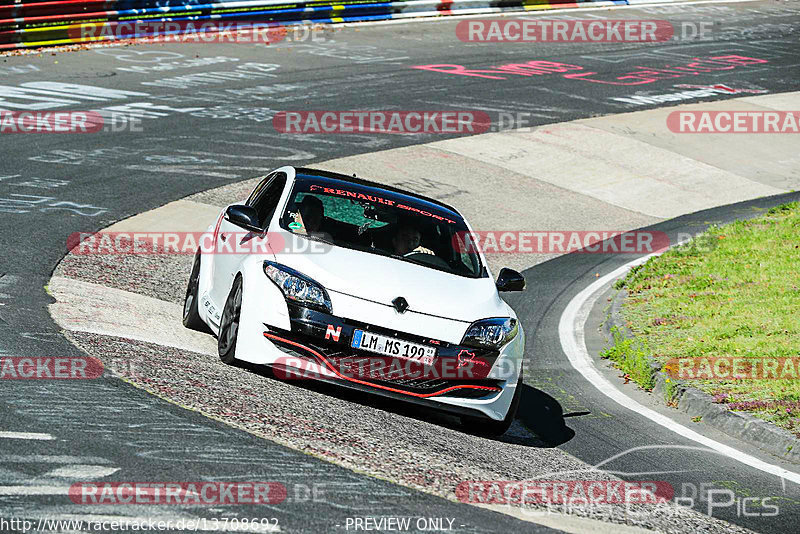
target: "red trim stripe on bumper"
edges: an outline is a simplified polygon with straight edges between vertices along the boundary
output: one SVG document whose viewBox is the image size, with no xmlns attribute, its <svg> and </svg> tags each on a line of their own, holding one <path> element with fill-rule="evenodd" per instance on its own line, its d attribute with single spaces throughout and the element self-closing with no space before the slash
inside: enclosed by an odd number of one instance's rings
<svg viewBox="0 0 800 534">
<path fill-rule="evenodd" d="M 450 391 L 461 389 L 470 389 L 485 390 L 488 392 L 495 392 L 500 391 L 500 388 L 490 386 L 468 385 L 461 385 L 451 386 L 435 392 L 429 393 L 414 393 L 391 387 L 373 383 L 342 375 L 330 362 L 327 358 L 319 352 L 309 347 L 288 339 L 277 336 L 268 332 L 262 334 L 267 338 L 283 342 L 302 349 L 310 353 L 323 363 L 331 371 L 341 378 L 348 381 L 375 388 L 420 398 L 427 398 L 441 395 Z"/>
</svg>

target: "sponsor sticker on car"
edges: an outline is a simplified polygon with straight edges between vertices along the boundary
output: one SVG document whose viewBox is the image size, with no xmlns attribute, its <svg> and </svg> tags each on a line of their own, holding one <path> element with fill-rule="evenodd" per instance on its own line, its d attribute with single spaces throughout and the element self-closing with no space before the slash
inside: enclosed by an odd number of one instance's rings
<svg viewBox="0 0 800 534">
<path fill-rule="evenodd" d="M 432 364 L 436 355 L 436 348 L 423 345 L 385 336 L 359 330 L 354 330 L 351 346 L 355 348 L 389 356 L 408 359 L 415 360 L 427 365 Z"/>
</svg>

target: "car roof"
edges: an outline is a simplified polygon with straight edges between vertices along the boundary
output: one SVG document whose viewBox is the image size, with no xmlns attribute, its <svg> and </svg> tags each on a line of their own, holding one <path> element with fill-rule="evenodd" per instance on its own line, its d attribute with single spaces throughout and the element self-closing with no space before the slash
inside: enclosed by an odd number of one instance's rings
<svg viewBox="0 0 800 534">
<path fill-rule="evenodd" d="M 371 187 L 409 196 L 435 205 L 453 212 L 463 218 L 457 209 L 438 200 L 421 195 L 411 191 L 380 183 L 359 178 L 354 175 L 350 176 L 338 173 L 316 169 L 301 167 L 294 167 L 296 174 L 301 175 L 318 176 L 324 178 L 329 178 L 360 185 Z"/>
</svg>

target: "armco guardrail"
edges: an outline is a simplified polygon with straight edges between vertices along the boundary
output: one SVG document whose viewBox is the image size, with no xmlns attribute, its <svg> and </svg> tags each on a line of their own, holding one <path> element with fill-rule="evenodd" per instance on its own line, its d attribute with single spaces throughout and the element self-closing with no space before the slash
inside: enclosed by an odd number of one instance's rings
<svg viewBox="0 0 800 534">
<path fill-rule="evenodd" d="M 0 50 L 110 40 L 131 37 L 129 33 L 115 32 L 114 27 L 120 24 L 198 21 L 243 21 L 283 25 L 303 23 L 334 23 L 462 14 L 489 14 L 510 11 L 520 11 L 567 7 L 595 7 L 646 3 L 657 0 L 442 0 L 415 0 L 380 2 L 373 0 L 331 0 L 292 2 L 277 0 L 222 0 L 211 3 L 204 0 L 3 0 L 14 3 L 0 6 Z M 103 26 L 104 31 L 84 32 L 89 24 Z"/>
</svg>

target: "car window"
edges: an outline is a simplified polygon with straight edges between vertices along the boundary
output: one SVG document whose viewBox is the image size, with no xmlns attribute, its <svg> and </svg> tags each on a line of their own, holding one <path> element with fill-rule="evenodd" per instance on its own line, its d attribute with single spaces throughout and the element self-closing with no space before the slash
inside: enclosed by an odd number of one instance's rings
<svg viewBox="0 0 800 534">
<path fill-rule="evenodd" d="M 293 233 L 319 239 L 335 245 L 381 255 L 468 277 L 481 277 L 485 273 L 481 261 L 475 250 L 462 246 L 463 237 L 468 230 L 463 220 L 456 212 L 412 196 L 352 183 L 327 179 L 314 181 L 309 177 L 298 177 L 280 220 L 281 227 Z"/>
<path fill-rule="evenodd" d="M 287 177 L 286 174 L 281 172 L 273 175 L 262 185 L 253 192 L 251 206 L 255 208 L 258 214 L 260 223 L 260 227 L 266 229 L 276 209 L 285 186 Z"/>
<path fill-rule="evenodd" d="M 384 226 L 389 223 L 370 219 L 365 219 L 363 207 L 357 203 L 345 201 L 329 195 L 318 195 L 310 193 L 299 193 L 296 197 L 298 204 L 302 204 L 303 200 L 306 196 L 312 196 L 317 198 L 321 201 L 324 210 L 325 216 L 331 219 L 345 223 L 360 226 L 366 224 L 368 228 L 379 228 Z"/>
<path fill-rule="evenodd" d="M 262 179 L 256 186 L 250 194 L 246 201 L 246 205 L 250 206 L 254 206 L 254 201 L 259 195 L 270 181 L 275 177 L 277 173 L 273 172 Z"/>
</svg>

